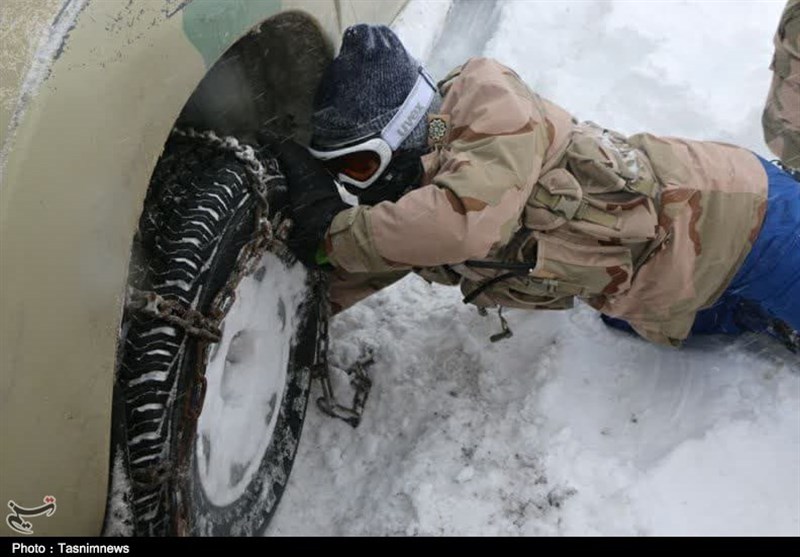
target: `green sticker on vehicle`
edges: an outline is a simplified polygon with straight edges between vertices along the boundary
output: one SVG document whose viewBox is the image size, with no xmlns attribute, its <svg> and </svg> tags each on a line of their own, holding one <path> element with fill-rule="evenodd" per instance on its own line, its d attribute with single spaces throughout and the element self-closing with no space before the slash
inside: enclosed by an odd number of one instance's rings
<svg viewBox="0 0 800 557">
<path fill-rule="evenodd" d="M 280 11 L 282 0 L 194 0 L 183 9 L 183 28 L 187 37 L 202 55 L 207 69 L 213 65 L 230 45 L 255 25 Z"/>
</svg>

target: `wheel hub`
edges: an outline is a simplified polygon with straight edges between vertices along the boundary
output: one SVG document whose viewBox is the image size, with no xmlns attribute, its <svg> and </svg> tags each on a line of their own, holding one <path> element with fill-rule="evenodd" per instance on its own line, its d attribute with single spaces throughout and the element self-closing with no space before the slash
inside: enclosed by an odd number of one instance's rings
<svg viewBox="0 0 800 557">
<path fill-rule="evenodd" d="M 273 437 L 286 387 L 295 334 L 301 322 L 299 312 L 305 289 L 305 272 L 300 265 L 289 268 L 273 254 L 265 253 L 253 273 L 242 278 L 236 289 L 236 297 L 221 325 L 222 337 L 219 343 L 210 345 L 206 373 L 207 388 L 203 410 L 198 421 L 195 447 L 198 473 L 202 487 L 213 504 L 221 506 L 230 504 L 243 495 L 258 469 L 260 461 Z"/>
</svg>

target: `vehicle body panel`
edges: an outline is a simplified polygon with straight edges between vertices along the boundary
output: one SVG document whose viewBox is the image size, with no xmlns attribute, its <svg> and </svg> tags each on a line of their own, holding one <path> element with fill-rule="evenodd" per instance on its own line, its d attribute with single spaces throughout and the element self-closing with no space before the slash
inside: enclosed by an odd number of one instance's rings
<svg viewBox="0 0 800 557">
<path fill-rule="evenodd" d="M 111 400 L 117 342 L 131 245 L 151 173 L 175 119 L 208 69 L 235 41 L 263 20 L 284 10 L 303 10 L 314 16 L 331 40 L 338 38 L 343 28 L 355 21 L 390 22 L 405 1 L 311 0 L 196 0 L 189 2 L 108 0 L 96 1 L 14 0 L 3 5 L 2 58 L 0 113 L 2 156 L 0 163 L 0 501 L 30 507 L 41 505 L 43 496 L 54 495 L 59 505 L 53 516 L 31 518 L 35 535 L 98 535 L 105 511 L 109 458 Z"/>
</svg>

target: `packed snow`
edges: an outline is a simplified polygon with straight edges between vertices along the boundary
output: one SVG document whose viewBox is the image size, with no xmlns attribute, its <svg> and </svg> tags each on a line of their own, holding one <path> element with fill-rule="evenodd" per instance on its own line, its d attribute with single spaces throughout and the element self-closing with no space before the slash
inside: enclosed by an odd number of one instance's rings
<svg viewBox="0 0 800 557">
<path fill-rule="evenodd" d="M 411 276 L 336 317 L 332 322 L 332 362 L 343 370 L 372 350 L 375 362 L 369 369 L 374 383 L 361 426 L 356 429 L 321 414 L 312 401 L 290 483 L 267 534 L 285 535 L 800 535 L 800 371 L 797 357 L 769 338 L 754 336 L 697 338 L 679 350 L 656 346 L 605 327 L 595 312 L 584 305 L 562 312 L 505 311 L 514 337 L 492 344 L 488 338 L 501 329 L 498 320 L 461 303 L 460 292 Z M 769 156 L 761 137 L 760 114 L 770 80 L 771 41 L 784 2 L 678 2 L 566 1 L 448 2 L 413 0 L 394 26 L 414 54 L 426 61 L 436 77 L 472 55 L 491 55 L 515 69 L 535 90 L 583 118 L 626 133 L 644 131 L 737 143 Z"/>
<path fill-rule="evenodd" d="M 279 414 L 281 390 L 286 381 L 286 371 L 291 343 L 300 323 L 300 308 L 307 294 L 307 275 L 302 264 L 287 268 L 276 255 L 265 253 L 252 273 L 243 277 L 236 290 L 236 297 L 227 312 L 220 342 L 212 346 L 206 371 L 207 387 L 203 410 L 198 421 L 196 453 L 200 480 L 209 499 L 217 505 L 229 505 L 242 495 L 259 467 L 260 461 L 273 435 Z"/>
</svg>

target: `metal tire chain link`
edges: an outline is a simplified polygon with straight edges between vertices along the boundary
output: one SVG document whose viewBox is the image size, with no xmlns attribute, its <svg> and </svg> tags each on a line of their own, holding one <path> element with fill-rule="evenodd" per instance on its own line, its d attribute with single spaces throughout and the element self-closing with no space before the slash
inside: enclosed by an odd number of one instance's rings
<svg viewBox="0 0 800 557">
<path fill-rule="evenodd" d="M 175 130 L 179 135 L 204 139 L 213 146 L 231 151 L 244 163 L 251 180 L 250 184 L 261 203 L 256 215 L 256 233 L 252 241 L 245 245 L 237 258 L 234 273 L 215 298 L 210 311 L 211 319 L 220 324 L 235 300 L 235 290 L 243 277 L 254 272 L 261 255 L 271 248 L 283 261 L 297 261 L 285 244 L 292 222 L 278 213 L 271 223 L 265 216 L 269 215 L 268 193 L 269 179 L 266 171 L 250 146 L 241 144 L 233 137 L 220 138 L 212 132 L 197 132 L 191 129 L 186 131 Z M 318 378 L 323 385 L 330 384 L 327 356 L 329 347 L 328 324 L 330 316 L 328 273 L 319 270 L 312 273 L 312 289 L 318 304 L 317 341 L 315 347 L 314 362 L 311 367 L 312 377 Z M 196 429 L 195 425 L 202 409 L 205 396 L 206 381 L 204 372 L 207 362 L 207 341 L 198 343 L 197 366 L 193 396 L 187 397 L 186 414 L 178 459 L 178 469 L 188 471 L 189 456 Z M 177 504 L 181 511 L 176 520 L 176 529 L 181 534 L 189 534 L 188 513 L 188 501 L 178 499 Z"/>
<path fill-rule="evenodd" d="M 327 359 L 329 346 L 330 294 L 328 274 L 322 270 L 316 270 L 315 282 L 320 311 L 318 322 L 317 344 L 314 363 L 311 370 L 313 378 L 319 380 L 322 391 L 322 395 L 316 401 L 319 410 L 330 417 L 339 419 L 347 423 L 354 428 L 360 424 L 366 402 L 372 383 L 365 368 L 374 362 L 371 352 L 366 358 L 356 363 L 346 371 L 354 388 L 353 399 L 350 408 L 339 403 L 331 380 L 330 367 Z"/>
<path fill-rule="evenodd" d="M 263 217 L 269 214 L 267 195 L 269 177 L 264 166 L 255 155 L 255 151 L 251 146 L 240 143 L 235 137 L 219 137 L 212 131 L 199 132 L 190 128 L 185 130 L 174 128 L 171 133 L 177 136 L 203 140 L 211 146 L 232 153 L 245 166 L 245 170 L 250 178 L 249 185 L 253 192 L 260 201 L 256 214 L 255 237 L 243 247 L 237 259 L 234 272 L 213 301 L 209 317 L 175 300 L 166 299 L 154 292 L 143 292 L 132 288 L 128 288 L 128 297 L 127 308 L 158 318 L 178 326 L 185 330 L 189 335 L 197 337 L 207 342 L 219 342 L 221 338 L 220 324 L 235 299 L 235 290 L 242 278 L 254 270 L 253 265 L 259 255 L 274 245 L 276 237 L 282 242 L 286 238 L 291 222 L 287 219 L 281 220 L 281 214 L 276 215 L 274 223 Z"/>
<path fill-rule="evenodd" d="M 262 254 L 278 246 L 276 253 L 282 260 L 293 259 L 285 244 L 292 223 L 280 213 L 275 214 L 273 221 L 269 220 L 268 190 L 270 177 L 252 147 L 241 143 L 234 137 L 219 137 L 212 131 L 199 132 L 191 128 L 186 130 L 173 129 L 175 135 L 203 140 L 211 146 L 232 153 L 245 166 L 245 170 L 250 178 L 249 185 L 260 202 L 256 210 L 253 238 L 241 248 L 230 277 L 214 298 L 209 313 L 210 318 L 218 329 L 236 299 L 236 289 L 243 278 L 254 272 Z M 192 385 L 188 389 L 190 396 L 186 397 L 183 423 L 179 433 L 176 473 L 178 482 L 182 484 L 181 478 L 188 478 L 191 449 L 196 433 L 196 425 L 204 404 L 207 383 L 205 375 L 208 355 L 208 340 L 202 339 L 197 346 L 196 367 Z M 189 514 L 189 501 L 178 494 L 191 492 L 188 487 L 177 491 L 173 503 L 180 511 L 176 513 L 175 528 L 179 535 L 190 535 Z"/>
<path fill-rule="evenodd" d="M 282 259 L 293 258 L 285 244 L 292 222 L 278 214 L 272 223 L 262 216 L 269 213 L 267 173 L 250 145 L 243 145 L 234 137 L 219 137 L 211 131 L 200 132 L 190 129 L 184 131 L 176 129 L 173 133 L 186 137 L 199 138 L 218 148 L 233 152 L 245 165 L 246 170 L 251 177 L 251 186 L 262 202 L 257 219 L 257 236 L 241 250 L 234 273 L 215 299 L 211 311 L 214 326 L 220 323 L 235 299 L 235 289 L 242 277 L 254 271 L 253 264 L 257 262 L 261 253 L 275 246 L 276 237 Z M 365 367 L 373 362 L 371 353 L 364 361 L 356 363 L 348 372 L 355 389 L 351 408 L 338 403 L 330 377 L 330 369 L 328 361 L 330 307 L 328 274 L 322 270 L 315 270 L 313 274 L 313 287 L 319 307 L 317 338 L 312 376 L 320 381 L 324 395 L 316 400 L 321 411 L 329 416 L 340 419 L 355 427 L 359 425 L 371 386 Z M 199 416 L 205 394 L 205 351 L 201 342 L 202 353 L 198 358 L 197 378 L 202 388 L 202 393 L 192 407 L 197 414 L 193 417 L 195 421 Z"/>
<path fill-rule="evenodd" d="M 220 137 L 212 131 L 199 132 L 191 128 L 183 130 L 176 128 L 171 133 L 177 136 L 201 140 L 213 147 L 232 153 L 244 166 L 249 178 L 248 184 L 259 201 L 255 217 L 253 238 L 241 248 L 229 279 L 213 299 L 208 317 L 176 300 L 167 299 L 154 292 L 143 292 L 129 287 L 126 308 L 162 320 L 180 327 L 189 335 L 198 338 L 195 374 L 186 387 L 184 418 L 178 430 L 177 450 L 177 460 L 170 476 L 175 483 L 184 484 L 183 478 L 188 478 L 189 456 L 196 429 L 196 424 L 203 407 L 206 390 L 205 371 L 209 344 L 220 342 L 222 335 L 220 326 L 236 298 L 235 291 L 242 278 L 253 272 L 262 254 L 272 248 L 282 260 L 292 259 L 291 255 L 285 243 L 292 222 L 278 213 L 271 222 L 269 218 L 268 188 L 271 177 L 257 156 L 252 146 L 240 143 L 235 137 Z M 178 535 L 190 534 L 188 500 L 180 495 L 180 490 L 173 490 L 170 504 L 178 509 L 173 526 Z M 327 336 L 317 348 L 317 353 L 325 355 L 327 348 Z M 327 322 L 324 329 L 327 334 Z"/>
<path fill-rule="evenodd" d="M 269 218 L 268 190 L 270 179 L 276 176 L 270 176 L 257 156 L 252 146 L 240 143 L 234 136 L 219 137 L 212 131 L 199 132 L 191 128 L 185 130 L 177 129 L 173 130 L 174 135 L 203 140 L 211 146 L 232 153 L 245 167 L 247 173 L 251 179 L 249 183 L 251 189 L 260 202 L 256 212 L 254 237 L 241 249 L 230 278 L 217 295 L 212 304 L 209 316 L 213 324 L 218 325 L 222 321 L 235 300 L 235 290 L 242 278 L 253 272 L 261 254 L 274 247 L 277 239 L 281 246 L 278 255 L 285 259 L 288 253 L 285 243 L 292 222 L 288 219 L 284 219 L 281 213 L 276 214 L 272 222 Z"/>
<path fill-rule="evenodd" d="M 200 132 L 190 129 L 184 131 L 175 129 L 174 133 L 187 137 L 200 138 L 219 148 L 232 151 L 244 164 L 253 179 L 251 183 L 256 185 L 255 191 L 262 201 L 262 214 L 257 216 L 257 221 L 262 228 L 262 235 L 257 235 L 253 242 L 243 248 L 236 266 L 237 270 L 215 300 L 211 312 L 211 317 L 219 324 L 235 299 L 235 288 L 242 277 L 253 271 L 247 262 L 256 262 L 260 253 L 274 246 L 273 228 L 283 250 L 284 259 L 289 253 L 284 243 L 292 223 L 287 219 L 276 225 L 260 217 L 268 213 L 266 172 L 250 146 L 240 144 L 236 138 L 230 137 L 221 138 L 210 131 Z M 358 362 L 348 373 L 356 387 L 351 408 L 338 403 L 331 381 L 328 361 L 330 308 L 328 275 L 324 270 L 313 271 L 313 288 L 316 292 L 319 308 L 317 340 L 312 376 L 320 381 L 323 394 L 316 402 L 320 410 L 328 416 L 340 419 L 356 428 L 359 424 L 372 383 L 363 367 L 372 362 L 371 354 L 365 362 Z M 206 364 L 204 355 L 199 359 L 198 379 L 204 388 L 199 403 L 192 405 L 197 411 L 196 420 L 202 407 L 205 387 L 205 378 L 202 372 Z M 280 215 L 276 215 L 275 221 L 280 222 Z M 259 243 L 259 237 L 264 243 Z"/>
<path fill-rule="evenodd" d="M 256 212 L 254 238 L 243 247 L 237 257 L 234 272 L 215 298 L 207 317 L 175 300 L 168 300 L 153 292 L 142 292 L 129 287 L 127 308 L 167 321 L 184 329 L 188 334 L 199 338 L 196 371 L 192 384 L 188 387 L 184 413 L 185 419 L 179 433 L 177 464 L 173 473 L 178 482 L 187 476 L 189 461 L 188 457 L 194 437 L 195 427 L 203 406 L 206 387 L 205 369 L 208 343 L 221 341 L 220 325 L 235 300 L 235 290 L 242 278 L 253 272 L 261 254 L 272 248 L 282 260 L 294 260 L 285 244 L 292 222 L 279 213 L 271 221 L 264 217 L 269 215 L 268 190 L 270 177 L 251 146 L 241 143 L 234 137 L 220 137 L 212 131 L 199 132 L 190 128 L 184 130 L 175 128 L 172 135 L 202 140 L 212 146 L 232 153 L 243 163 L 250 178 L 250 187 L 261 202 Z M 320 380 L 324 395 L 317 400 L 318 407 L 327 415 L 341 419 L 355 427 L 359 424 L 371 383 L 361 366 L 355 373 L 359 386 L 351 409 L 338 404 L 330 380 L 330 371 L 327 358 L 329 343 L 328 325 L 330 317 L 329 284 L 326 272 L 319 270 L 313 273 L 313 287 L 319 310 L 314 361 L 311 369 L 312 377 Z M 173 504 L 181 510 L 176 517 L 174 526 L 178 535 L 189 535 L 190 526 L 187 520 L 189 502 L 174 492 Z"/>
<path fill-rule="evenodd" d="M 211 338 L 207 335 L 199 335 L 196 372 L 193 384 L 190 388 L 193 396 L 187 397 L 186 417 L 189 419 L 188 438 L 184 444 L 187 449 L 191 444 L 195 429 L 194 425 L 199 418 L 204 403 L 206 388 L 205 370 L 207 365 L 207 347 L 210 342 L 219 342 L 222 336 L 220 326 L 236 299 L 236 289 L 243 278 L 254 272 L 262 254 L 276 246 L 276 239 L 283 248 L 277 250 L 279 256 L 285 259 L 288 253 L 284 243 L 292 221 L 283 218 L 281 213 L 276 214 L 272 222 L 269 219 L 268 189 L 271 176 L 258 158 L 252 146 L 240 143 L 235 137 L 229 136 L 221 137 L 209 130 L 200 132 L 190 128 L 184 130 L 175 128 L 172 133 L 177 136 L 202 140 L 212 147 L 231 153 L 243 164 L 250 179 L 247 183 L 259 202 L 255 217 L 253 238 L 241 248 L 228 281 L 223 285 L 212 302 L 208 316 L 202 316 L 203 321 L 217 333 L 216 338 Z M 181 454 L 179 461 L 183 463 L 186 459 Z"/>
</svg>

